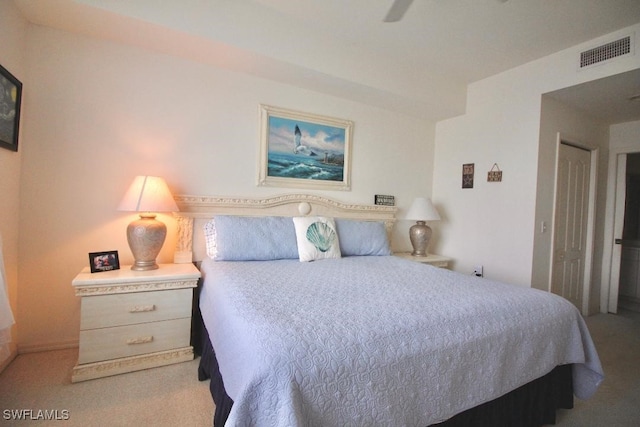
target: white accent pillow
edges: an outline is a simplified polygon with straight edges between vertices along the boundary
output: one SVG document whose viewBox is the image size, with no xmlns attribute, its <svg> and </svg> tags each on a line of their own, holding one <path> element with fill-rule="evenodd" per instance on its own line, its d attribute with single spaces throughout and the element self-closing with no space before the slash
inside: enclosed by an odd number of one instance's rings
<svg viewBox="0 0 640 427">
<path fill-rule="evenodd" d="M 339 242 L 334 219 L 326 217 L 294 217 L 293 220 L 295 228 L 299 259 L 302 262 L 341 257 Z"/>
</svg>

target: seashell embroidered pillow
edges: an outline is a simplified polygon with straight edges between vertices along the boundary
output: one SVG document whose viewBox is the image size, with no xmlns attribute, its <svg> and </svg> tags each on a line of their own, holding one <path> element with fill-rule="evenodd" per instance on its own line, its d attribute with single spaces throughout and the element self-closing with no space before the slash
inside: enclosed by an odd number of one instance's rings
<svg viewBox="0 0 640 427">
<path fill-rule="evenodd" d="M 295 228 L 299 259 L 302 262 L 341 257 L 339 242 L 334 219 L 327 217 L 319 217 L 294 217 L 293 220 Z"/>
</svg>

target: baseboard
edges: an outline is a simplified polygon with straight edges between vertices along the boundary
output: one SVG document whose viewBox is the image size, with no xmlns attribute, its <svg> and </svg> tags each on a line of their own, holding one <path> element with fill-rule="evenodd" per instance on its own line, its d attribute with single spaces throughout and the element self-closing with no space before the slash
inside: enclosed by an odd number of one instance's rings
<svg viewBox="0 0 640 427">
<path fill-rule="evenodd" d="M 39 352 L 51 351 L 68 349 L 73 348 L 78 348 L 79 344 L 79 340 L 72 340 L 72 341 L 52 343 L 33 344 L 25 345 L 18 345 L 18 354 L 32 353 Z"/>
<path fill-rule="evenodd" d="M 2 373 L 7 366 L 14 360 L 18 353 L 17 349 L 15 345 L 11 346 L 10 347 L 10 353 L 8 357 L 3 361 L 0 364 L 0 373 Z"/>
</svg>

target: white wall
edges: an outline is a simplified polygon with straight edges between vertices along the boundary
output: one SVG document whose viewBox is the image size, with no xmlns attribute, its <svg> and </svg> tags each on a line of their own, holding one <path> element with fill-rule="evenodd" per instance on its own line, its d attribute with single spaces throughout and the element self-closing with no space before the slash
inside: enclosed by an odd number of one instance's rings
<svg viewBox="0 0 640 427">
<path fill-rule="evenodd" d="M 629 152 L 635 152 L 640 151 L 640 121 L 633 122 L 624 123 L 611 126 L 610 133 L 610 147 L 612 151 Z"/>
<path fill-rule="evenodd" d="M 36 26 L 28 28 L 27 62 L 30 84 L 27 101 L 31 107 L 25 119 L 20 220 L 20 287 L 18 319 L 21 328 L 20 349 L 33 350 L 74 345 L 79 335 L 79 302 L 72 289 L 71 280 L 88 263 L 87 252 L 118 249 L 123 264 L 132 262 L 124 231 L 135 215 L 116 211 L 116 206 L 133 177 L 140 174 L 163 175 L 175 194 L 250 196 L 266 196 L 300 191 L 295 189 L 256 187 L 259 137 L 258 107 L 260 103 L 353 120 L 352 192 L 324 192 L 326 196 L 348 202 L 373 204 L 374 194 L 393 194 L 400 208 L 406 209 L 416 195 L 430 195 L 433 152 L 434 125 L 406 116 L 333 97 L 133 47 Z M 399 224 L 394 241 L 395 247 L 409 246 L 404 224 Z M 160 261 L 171 262 L 173 235 L 160 254 Z M 171 217 L 166 217 L 171 234 L 176 229 Z"/>
<path fill-rule="evenodd" d="M 436 129 L 436 146 L 433 195 L 434 202 L 440 208 L 443 219 L 438 225 L 439 240 L 437 252 L 455 258 L 454 270 L 471 274 L 474 265 L 483 265 L 485 276 L 523 284 L 523 278 L 529 275 L 530 266 L 523 259 L 530 258 L 531 238 L 522 232 L 522 222 L 533 211 L 535 199 L 535 160 L 537 156 L 537 144 L 522 138 L 530 138 L 537 133 L 539 108 L 529 94 L 512 94 L 502 88 L 483 88 L 480 84 L 470 88 L 467 115 L 438 123 Z M 462 189 L 462 164 L 475 163 L 474 189 Z M 503 172 L 503 180 L 499 183 L 487 183 L 487 173 L 495 162 Z M 514 95 L 521 99 L 514 100 Z"/>
<path fill-rule="evenodd" d="M 14 316 L 17 312 L 18 276 L 18 233 L 20 186 L 20 173 L 23 138 L 20 138 L 18 146 L 20 151 L 16 152 L 0 148 L 0 232 L 3 243 L 3 253 L 6 272 L 9 298 Z M 0 7 L 0 63 L 25 85 L 25 91 L 29 89 L 25 78 L 24 56 L 23 55 L 26 37 L 26 24 L 12 2 L 2 1 Z M 13 340 L 10 350 L 15 356 L 17 337 L 17 326 L 12 329 Z M 8 361 L 0 360 L 0 372 Z M 22 107 L 24 111 L 29 107 L 23 102 Z"/>
<path fill-rule="evenodd" d="M 640 25 L 636 25 L 557 53 L 470 85 L 467 100 L 467 111 L 465 115 L 437 123 L 436 138 L 433 197 L 444 213 L 444 220 L 439 223 L 435 232 L 439 235 L 437 252 L 456 258 L 455 270 L 471 274 L 473 266 L 482 264 L 487 277 L 530 287 L 532 275 L 538 164 L 538 154 L 541 114 L 541 98 L 544 93 L 640 67 L 640 55 L 633 55 L 580 71 L 577 66 L 580 52 L 623 36 L 640 32 Z M 461 189 L 461 172 L 463 163 L 476 163 L 476 183 L 474 189 Z M 486 174 L 495 162 L 503 171 L 503 183 L 487 183 Z"/>
<path fill-rule="evenodd" d="M 532 287 L 544 290 L 551 290 L 549 281 L 551 252 L 556 163 L 557 137 L 559 132 L 562 140 L 593 149 L 598 148 L 598 176 L 596 192 L 596 218 L 594 258 L 590 284 L 589 313 L 598 312 L 600 300 L 601 264 L 603 244 L 605 203 L 606 199 L 606 175 L 608 161 L 609 129 L 608 125 L 544 95 L 542 99 L 537 185 L 533 259 Z M 546 223 L 546 232 L 541 231 L 541 222 Z"/>
</svg>

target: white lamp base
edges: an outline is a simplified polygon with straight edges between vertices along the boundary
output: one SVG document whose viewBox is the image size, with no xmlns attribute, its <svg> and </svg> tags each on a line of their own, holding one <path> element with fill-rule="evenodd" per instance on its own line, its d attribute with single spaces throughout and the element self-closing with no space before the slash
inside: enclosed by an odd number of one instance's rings
<svg viewBox="0 0 640 427">
<path fill-rule="evenodd" d="M 156 215 L 151 213 L 140 213 L 140 218 L 130 223 L 127 229 L 127 239 L 135 261 L 131 268 L 133 270 L 142 271 L 159 269 L 156 259 L 162 247 L 166 237 L 167 230 L 165 224 L 155 219 Z"/>
</svg>

